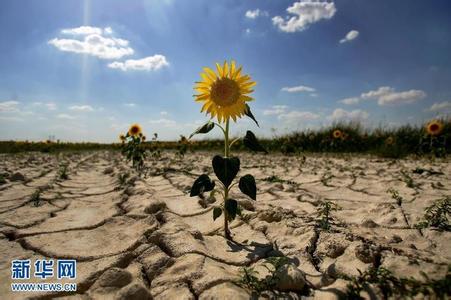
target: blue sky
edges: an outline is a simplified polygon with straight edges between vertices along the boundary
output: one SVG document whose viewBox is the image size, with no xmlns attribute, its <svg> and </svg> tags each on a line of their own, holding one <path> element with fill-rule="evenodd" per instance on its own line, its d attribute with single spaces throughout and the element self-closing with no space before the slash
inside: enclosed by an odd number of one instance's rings
<svg viewBox="0 0 451 300">
<path fill-rule="evenodd" d="M 18 139 L 41 140 L 51 135 L 61 140 L 111 142 L 132 123 L 139 122 L 149 136 L 156 131 L 163 140 L 177 139 L 180 134 L 187 135 L 209 118 L 200 112 L 200 105 L 193 101 L 193 83 L 198 80 L 202 67 L 234 58 L 257 83 L 251 108 L 262 126 L 258 129 L 250 120 L 242 119 L 231 128 L 237 135 L 249 128 L 260 135 L 271 136 L 274 128 L 278 134 L 294 130 L 326 126 L 336 121 L 360 120 L 365 126 L 396 126 L 407 123 L 420 123 L 433 117 L 450 115 L 451 109 L 451 2 L 447 0 L 341 0 L 337 1 L 293 0 L 231 0 L 217 1 L 197 0 L 97 1 L 53 0 L 1 0 L 0 5 L 0 140 Z"/>
</svg>

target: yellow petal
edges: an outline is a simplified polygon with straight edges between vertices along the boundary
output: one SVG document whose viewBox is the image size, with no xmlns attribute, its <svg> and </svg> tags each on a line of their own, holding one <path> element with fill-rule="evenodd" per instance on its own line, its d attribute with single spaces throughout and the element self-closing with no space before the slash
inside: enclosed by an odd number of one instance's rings
<svg viewBox="0 0 451 300">
<path fill-rule="evenodd" d="M 212 81 L 214 81 L 218 78 L 217 77 L 214 71 L 211 69 L 207 67 L 203 68 L 204 71 Z"/>
<path fill-rule="evenodd" d="M 216 67 L 218 72 L 219 77 L 222 77 L 223 71 L 222 67 L 218 64 L 220 63 L 216 63 Z"/>
<path fill-rule="evenodd" d="M 202 73 L 200 74 L 202 78 L 204 81 L 205 82 L 209 84 L 213 83 L 213 80 L 210 79 L 207 75 L 208 74 Z"/>
<path fill-rule="evenodd" d="M 235 72 L 236 66 L 235 67 L 235 62 L 233 59 L 231 62 L 229 73 L 229 78 L 233 79 L 233 77 Z"/>
<path fill-rule="evenodd" d="M 223 72 L 222 77 L 226 77 L 228 75 L 229 71 L 229 69 L 227 61 L 224 61 L 223 70 Z"/>
</svg>

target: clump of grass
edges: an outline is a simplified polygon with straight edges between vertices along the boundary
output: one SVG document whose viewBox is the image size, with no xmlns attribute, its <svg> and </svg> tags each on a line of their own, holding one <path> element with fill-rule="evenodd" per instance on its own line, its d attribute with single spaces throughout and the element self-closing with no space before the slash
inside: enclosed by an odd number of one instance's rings
<svg viewBox="0 0 451 300">
<path fill-rule="evenodd" d="M 3 174 L 0 174 L 0 185 L 7 183 L 6 182 L 6 180 Z"/>
<path fill-rule="evenodd" d="M 127 172 L 123 172 L 125 173 L 119 173 L 118 176 L 118 180 L 120 188 L 126 187 L 124 186 L 127 184 L 127 180 L 130 176 L 131 175 Z"/>
<path fill-rule="evenodd" d="M 41 195 L 41 189 L 37 188 L 39 189 L 36 189 L 33 193 L 30 198 L 30 201 L 34 203 L 34 206 L 38 207 L 40 205 Z"/>
<path fill-rule="evenodd" d="M 67 180 L 69 178 L 68 173 L 68 164 L 61 164 L 58 171 L 58 179 L 63 180 Z"/>
<path fill-rule="evenodd" d="M 432 299 L 444 299 L 451 294 L 451 267 L 449 267 L 445 277 L 441 279 L 430 279 L 423 271 L 421 274 L 425 280 L 424 282 L 411 278 L 398 278 L 391 273 L 391 271 L 382 267 L 377 268 L 371 268 L 363 273 L 359 270 L 360 276 L 350 278 L 346 276 L 342 276 L 346 279 L 351 281 L 347 286 L 346 299 L 366 299 L 359 295 L 363 291 L 371 284 L 372 284 L 378 287 L 382 293 L 384 299 L 397 299 L 412 298 L 420 295 L 424 297 L 432 296 Z"/>
<path fill-rule="evenodd" d="M 419 186 L 407 172 L 403 171 L 401 171 L 402 177 L 403 175 L 403 180 L 409 188 L 414 188 L 412 189 L 419 187 Z"/>
<path fill-rule="evenodd" d="M 274 183 L 285 183 L 289 184 L 296 185 L 297 183 L 293 181 L 287 180 L 282 179 L 276 175 L 272 175 L 270 176 L 262 179 L 262 180 L 267 182 Z"/>
<path fill-rule="evenodd" d="M 274 290 L 277 284 L 278 280 L 277 273 L 282 267 L 288 263 L 288 258 L 284 257 L 270 257 L 265 259 L 263 266 L 270 272 L 265 278 L 261 279 L 256 276 L 260 273 L 251 267 L 245 267 L 240 269 L 241 277 L 237 283 L 242 286 L 246 288 L 259 294 L 264 291 L 270 291 Z"/>
<path fill-rule="evenodd" d="M 430 206 L 425 209 L 425 213 L 423 217 L 423 220 L 414 227 L 421 228 L 425 228 L 429 227 L 436 228 L 443 231 L 451 231 L 451 225 L 448 219 L 451 213 L 451 197 L 447 195 L 447 197 L 440 199 L 436 201 Z"/>
<path fill-rule="evenodd" d="M 392 198 L 395 200 L 396 200 L 397 205 L 400 206 L 401 206 L 401 205 L 403 201 L 403 200 L 402 196 L 400 196 L 398 191 L 392 188 L 389 188 L 387 191 L 387 193 L 390 193 Z"/>
<path fill-rule="evenodd" d="M 332 211 L 337 211 L 341 209 L 341 207 L 334 203 L 328 200 L 324 201 L 321 201 L 318 206 L 317 209 L 317 217 L 319 218 L 317 221 L 317 226 L 322 229 L 328 231 L 331 229 L 331 222 L 333 219 L 331 215 Z"/>
</svg>

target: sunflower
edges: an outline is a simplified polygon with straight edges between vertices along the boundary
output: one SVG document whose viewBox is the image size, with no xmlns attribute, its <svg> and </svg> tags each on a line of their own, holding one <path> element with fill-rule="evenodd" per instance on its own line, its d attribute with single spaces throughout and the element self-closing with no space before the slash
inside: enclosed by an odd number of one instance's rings
<svg viewBox="0 0 451 300">
<path fill-rule="evenodd" d="M 195 102 L 204 102 L 201 112 L 205 112 L 210 114 L 212 118 L 216 117 L 220 123 L 227 121 L 230 117 L 235 121 L 246 112 L 246 102 L 254 99 L 247 95 L 253 92 L 252 87 L 256 85 L 256 82 L 252 81 L 250 75 L 241 75 L 242 67 L 236 67 L 235 61 L 231 60 L 230 66 L 225 60 L 223 66 L 216 62 L 217 73 L 208 67 L 203 68 L 204 72 L 200 74 L 202 81 L 196 82 L 195 89 L 199 94 L 195 96 Z"/>
<path fill-rule="evenodd" d="M 131 125 L 129 129 L 128 134 L 131 136 L 139 136 L 137 135 L 141 134 L 142 130 L 140 126 L 141 125 L 134 123 L 136 124 Z"/>
<path fill-rule="evenodd" d="M 126 139 L 124 135 L 122 134 L 119 135 L 119 140 L 123 143 L 124 143 Z"/>
<path fill-rule="evenodd" d="M 393 145 L 394 143 L 394 138 L 391 136 L 389 136 L 385 141 L 386 144 L 389 145 Z"/>
<path fill-rule="evenodd" d="M 146 140 L 146 136 L 143 135 L 141 138 L 143 142 Z"/>
<path fill-rule="evenodd" d="M 427 124 L 426 129 L 427 133 L 433 136 L 439 135 L 442 132 L 443 128 L 443 123 L 437 120 L 432 120 Z"/>
<path fill-rule="evenodd" d="M 342 133 L 339 129 L 337 129 L 333 131 L 333 134 L 332 134 L 335 139 L 341 138 L 343 134 Z"/>
</svg>

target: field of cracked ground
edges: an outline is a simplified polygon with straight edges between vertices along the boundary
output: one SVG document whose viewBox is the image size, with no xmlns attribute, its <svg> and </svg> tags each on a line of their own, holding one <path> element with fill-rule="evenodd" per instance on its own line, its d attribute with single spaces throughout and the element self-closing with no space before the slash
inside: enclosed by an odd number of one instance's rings
<svg viewBox="0 0 451 300">
<path fill-rule="evenodd" d="M 1 155 L 0 171 L 7 180 L 0 187 L 0 299 L 52 298 L 83 299 L 244 299 L 259 297 L 237 283 L 243 267 L 253 267 L 261 276 L 265 275 L 264 260 L 272 256 L 286 256 L 290 261 L 285 283 L 279 286 L 282 292 L 261 294 L 260 298 L 298 299 L 305 296 L 314 299 L 334 299 L 343 295 L 348 282 L 343 275 L 352 277 L 372 267 L 384 267 L 400 277 L 412 276 L 421 280 L 420 270 L 433 278 L 443 278 L 451 261 L 451 233 L 427 229 L 415 229 L 414 225 L 422 218 L 425 208 L 438 199 L 451 195 L 451 164 L 445 160 L 393 160 L 362 156 L 308 156 L 304 159 L 296 156 L 239 154 L 241 161 L 241 175 L 253 173 L 257 182 L 257 201 L 250 200 L 236 190 L 232 195 L 244 208 L 243 215 L 231 223 L 232 242 L 223 237 L 223 219 L 212 220 L 212 210 L 219 200 L 189 197 L 190 186 L 200 174 L 206 173 L 215 178 L 211 166 L 211 153 L 188 154 L 183 160 L 170 153 L 157 160 L 147 160 L 151 173 L 145 178 L 137 177 L 118 153 L 108 152 L 51 155 L 41 154 Z M 77 291 L 69 293 L 15 293 L 11 292 L 11 260 L 28 259 L 44 259 L 73 258 L 77 260 Z M 330 231 L 315 228 L 317 204 L 328 199 L 342 208 L 332 213 L 334 220 Z M 59 165 L 68 163 L 68 179 L 58 178 Z M 386 191 L 392 187 L 404 200 L 400 204 Z M 378 289 L 364 292 L 363 297 L 378 298 Z M 31 197 L 38 189 L 42 191 L 38 205 Z M 119 175 L 130 174 L 125 180 L 119 180 Z M 412 172 L 417 168 L 424 168 L 425 172 Z M 31 282 L 40 281 L 32 277 Z"/>
</svg>

